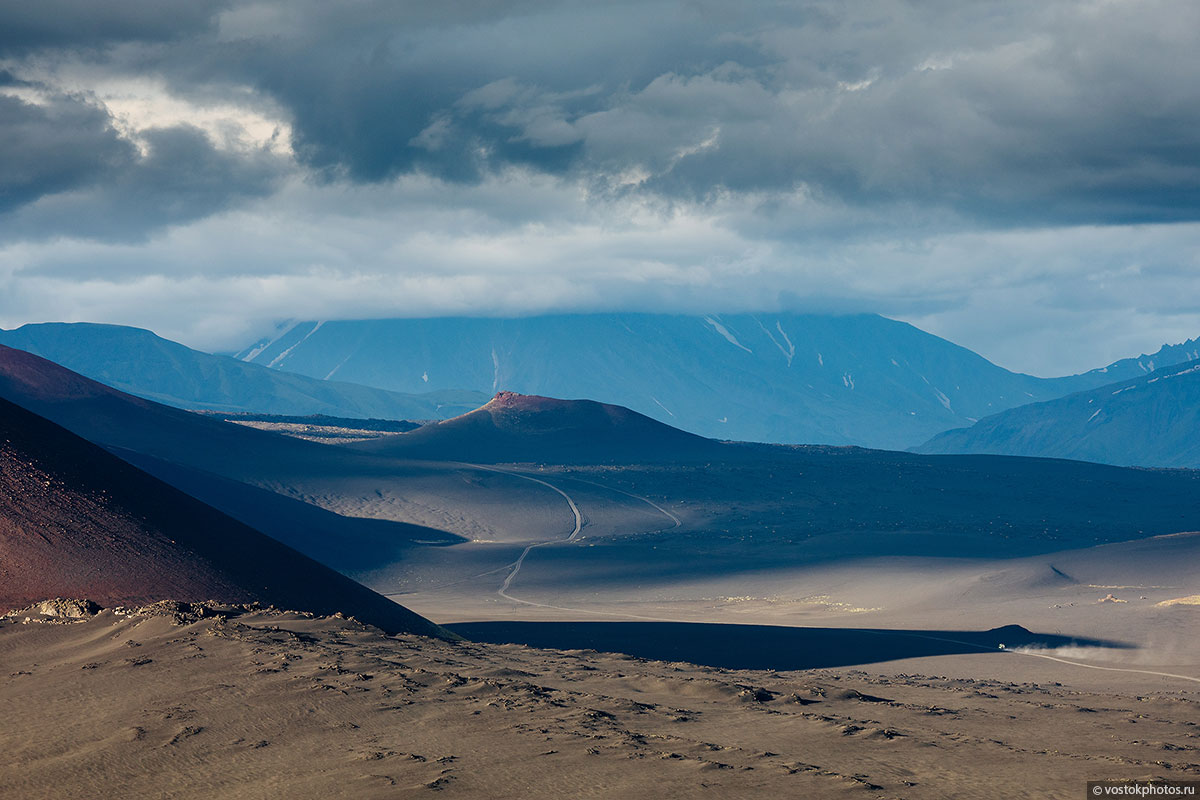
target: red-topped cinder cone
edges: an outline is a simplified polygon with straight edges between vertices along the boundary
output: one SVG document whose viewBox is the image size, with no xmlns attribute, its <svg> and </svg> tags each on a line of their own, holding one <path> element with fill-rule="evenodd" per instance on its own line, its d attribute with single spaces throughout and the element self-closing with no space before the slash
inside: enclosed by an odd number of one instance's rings
<svg viewBox="0 0 1200 800">
<path fill-rule="evenodd" d="M 355 445 L 355 449 L 398 457 L 471 462 L 615 463 L 660 462 L 714 457 L 728 449 L 721 443 L 682 431 L 621 406 L 580 399 L 568 400 L 502 391 L 481 408 L 455 418 L 427 425 L 412 432 Z"/>
</svg>

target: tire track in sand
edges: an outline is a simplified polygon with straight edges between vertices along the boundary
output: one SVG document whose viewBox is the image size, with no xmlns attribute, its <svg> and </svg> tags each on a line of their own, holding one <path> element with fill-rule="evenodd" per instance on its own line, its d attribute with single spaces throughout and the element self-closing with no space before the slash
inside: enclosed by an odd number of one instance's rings
<svg viewBox="0 0 1200 800">
<path fill-rule="evenodd" d="M 528 545 L 522 552 L 496 593 L 511 601 L 527 605 L 540 605 L 508 595 L 508 590 L 523 565 L 526 558 L 533 549 L 550 544 L 576 541 L 581 533 L 583 525 L 582 515 L 574 499 L 563 490 L 544 480 L 519 473 L 494 467 L 472 464 L 464 464 L 469 467 L 503 474 L 534 482 L 552 490 L 564 498 L 569 506 L 574 518 L 574 527 L 570 534 L 564 539 L 549 540 Z"/>
</svg>

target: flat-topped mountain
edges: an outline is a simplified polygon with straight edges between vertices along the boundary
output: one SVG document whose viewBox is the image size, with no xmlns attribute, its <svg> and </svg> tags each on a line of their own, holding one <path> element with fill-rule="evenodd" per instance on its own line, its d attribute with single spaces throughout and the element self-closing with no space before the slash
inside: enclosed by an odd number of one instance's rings
<svg viewBox="0 0 1200 800">
<path fill-rule="evenodd" d="M 353 445 L 356 450 L 397 457 L 470 462 L 541 462 L 563 464 L 580 463 L 674 461 L 712 455 L 727 450 L 720 443 L 685 432 L 623 407 L 589 400 L 567 400 L 502 391 L 482 407 L 453 419 L 427 424 L 416 430 Z"/>
<path fill-rule="evenodd" d="M 1127 466 L 1176 467 L 1200 468 L 1200 364 L 1186 362 L 1181 365 L 1160 368 L 1144 376 L 1046 402 L 1027 405 L 985 418 L 969 428 L 946 431 L 914 450 L 923 453 L 979 453 L 1066 458 Z"/>
<path fill-rule="evenodd" d="M 238 354 L 247 361 L 318 378 L 333 378 L 403 392 L 449 389 L 510 390 L 533 395 L 581 397 L 623 406 L 686 431 L 722 440 L 851 445 L 891 449 L 910 448 L 949 428 L 964 427 L 988 415 L 1026 403 L 1050 399 L 1145 373 L 1152 360 L 1158 367 L 1184 359 L 1196 348 L 1183 346 L 1162 353 L 1077 376 L 1047 379 L 1007 371 L 969 350 L 901 322 L 874 315 L 772 313 L 695 316 L 656 314 L 580 314 L 501 319 L 467 318 L 397 319 L 296 323 Z"/>
<path fill-rule="evenodd" d="M 84 597 L 105 605 L 137 605 L 170 599 L 183 601 L 256 602 L 324 614 L 345 613 L 388 631 L 443 635 L 440 629 L 420 616 L 167 485 L 53 423 L 0 398 L 0 612 L 52 597 Z"/>
</svg>

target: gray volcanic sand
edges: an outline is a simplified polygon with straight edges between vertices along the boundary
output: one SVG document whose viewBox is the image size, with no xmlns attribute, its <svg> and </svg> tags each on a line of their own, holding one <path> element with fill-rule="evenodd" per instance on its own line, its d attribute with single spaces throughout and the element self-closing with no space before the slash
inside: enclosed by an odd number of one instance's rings
<svg viewBox="0 0 1200 800">
<path fill-rule="evenodd" d="M 910 798 L 1079 797 L 1086 780 L 1144 777 L 1196 778 L 1200 773 L 1200 686 L 1178 686 L 1137 694 L 1059 684 L 937 677 L 943 673 L 878 675 L 852 669 L 782 672 L 723 670 L 586 652 L 551 652 L 510 645 L 450 643 L 408 636 L 388 637 L 349 620 L 261 610 L 203 619 L 167 608 L 123 617 L 110 611 L 71 624 L 24 624 L 25 613 L 0 622 L 0 709 L 0 797 L 42 798 L 170 796 L 181 798 L 469 797 L 479 798 L 640 797 L 895 797 Z"/>
<path fill-rule="evenodd" d="M 561 535 L 568 510 L 565 501 L 555 491 L 530 479 L 539 477 L 534 469 L 525 478 L 488 467 L 449 462 L 412 462 L 336 453 L 351 466 L 318 462 L 276 471 L 271 477 L 254 480 L 258 485 L 346 516 L 393 520 L 429 526 L 479 542 L 522 542 L 533 539 L 550 539 Z M 571 495 L 587 506 L 588 525 L 599 535 L 653 531 L 672 523 L 643 502 L 605 488 L 579 482 L 571 485 Z"/>
<path fill-rule="evenodd" d="M 785 567 L 739 568 L 735 562 L 725 574 L 656 581 L 621 579 L 621 567 L 651 571 L 658 551 L 645 547 L 613 547 L 601 557 L 588 543 L 548 545 L 531 551 L 504 598 L 496 591 L 509 569 L 425 589 L 420 583 L 394 599 L 442 624 L 485 621 L 661 621 L 852 629 L 980 631 L 1015 624 L 1048 637 L 1108 640 L 1122 646 L 1040 653 L 1095 667 L 1163 672 L 1200 679 L 1200 606 L 1164 604 L 1200 593 L 1200 534 L 1176 535 L 1015 559 L 883 558 L 817 561 Z M 1030 657 L 962 661 L 960 656 L 945 656 L 919 666 L 964 676 L 987 674 L 1010 680 L 1070 680 L 1133 691 L 1162 686 L 1189 686 L 1193 682 L 1083 667 Z M 438 551 L 443 559 L 466 546 L 460 545 Z M 673 563 L 679 554 L 669 549 L 663 560 Z M 571 639 L 555 639 L 555 646 L 571 646 Z"/>
</svg>

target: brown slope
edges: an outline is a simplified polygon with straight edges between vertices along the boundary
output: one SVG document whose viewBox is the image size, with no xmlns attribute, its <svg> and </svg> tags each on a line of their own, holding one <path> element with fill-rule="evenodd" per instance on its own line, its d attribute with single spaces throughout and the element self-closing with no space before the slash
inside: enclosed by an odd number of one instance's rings
<svg viewBox="0 0 1200 800">
<path fill-rule="evenodd" d="M 501 392 L 481 408 L 455 418 L 423 426 L 411 432 L 351 445 L 352 449 L 395 457 L 491 463 L 504 462 L 537 462 L 567 464 L 624 462 L 643 463 L 718 457 L 729 449 L 721 443 L 673 428 L 624 407 L 587 400 L 566 400 Z"/>
<path fill-rule="evenodd" d="M 126 394 L 71 371 L 51 361 L 20 350 L 0 345 L 0 396 L 95 443 L 126 449 L 235 477 L 320 454 L 329 458 L 330 447 L 243 427 Z"/>
<path fill-rule="evenodd" d="M 416 614 L 175 489 L 58 426 L 0 398 L 0 611 L 53 596 L 87 597 L 102 604 L 139 604 L 160 600 L 243 602 L 254 601 L 323 614 L 346 613 L 388 631 L 442 635 L 441 629 Z"/>
</svg>

